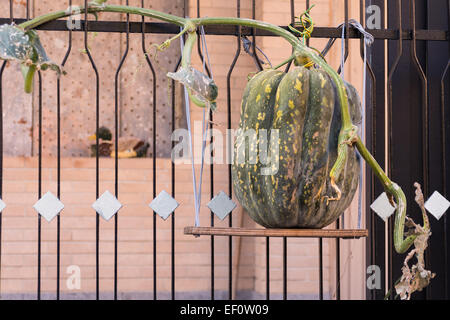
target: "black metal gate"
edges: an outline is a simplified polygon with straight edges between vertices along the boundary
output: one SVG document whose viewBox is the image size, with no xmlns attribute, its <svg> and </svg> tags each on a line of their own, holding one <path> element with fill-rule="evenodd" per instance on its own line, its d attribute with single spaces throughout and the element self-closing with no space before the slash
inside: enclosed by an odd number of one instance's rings
<svg viewBox="0 0 450 320">
<path fill-rule="evenodd" d="M 372 4 L 381 8 L 382 20 L 381 30 L 369 30 L 376 39 L 370 54 L 368 80 L 369 86 L 368 94 L 366 134 L 368 147 L 382 166 L 387 164 L 389 175 L 404 188 L 409 203 L 413 203 L 413 182 L 417 180 L 423 185 L 426 198 L 434 189 L 448 197 L 449 171 L 446 166 L 446 150 L 450 150 L 449 80 L 449 0 L 400 0 L 396 1 L 360 0 L 360 21 L 364 16 L 364 10 Z M 389 220 L 388 244 L 385 243 L 385 224 L 369 208 L 370 203 L 384 190 L 369 171 L 366 177 L 367 195 L 367 226 L 369 230 L 369 239 L 367 249 L 367 265 L 379 265 L 383 277 L 388 276 L 388 286 L 392 289 L 393 282 L 398 278 L 403 258 L 393 253 L 392 235 L 393 221 Z M 448 256 L 449 250 L 447 234 L 450 228 L 445 216 L 439 221 L 432 221 L 433 234 L 427 256 L 428 266 L 439 275 L 424 293 L 414 296 L 425 299 L 448 298 L 449 276 Z M 96 127 L 99 128 L 99 75 L 94 61 L 90 55 L 87 40 L 87 31 L 127 33 L 141 33 L 144 40 L 145 33 L 157 33 L 172 34 L 178 33 L 178 27 L 164 23 L 124 22 L 88 21 L 86 13 L 80 29 L 85 33 L 85 48 L 96 76 Z M 272 36 L 266 32 L 249 29 L 225 26 L 219 27 L 205 27 L 206 34 L 236 36 L 236 54 L 227 75 L 228 128 L 231 128 L 231 75 L 240 53 L 242 36 L 252 37 L 254 53 L 256 37 Z M 153 218 L 153 298 L 157 300 L 157 222 L 155 212 Z M 65 21 L 55 21 L 43 25 L 38 29 L 68 32 L 69 48 L 61 64 L 66 62 L 71 50 L 72 31 L 68 31 Z M 175 299 L 175 215 L 172 215 L 171 252 L 171 298 Z M 37 216 L 38 240 L 37 298 L 41 299 L 41 217 Z M 342 32 L 339 28 L 317 26 L 311 37 L 339 38 Z M 60 147 L 60 87 L 58 82 L 57 94 L 58 130 L 57 196 L 60 197 Z M 39 98 L 39 177 L 38 198 L 41 198 L 42 146 L 42 102 Z M 287 238 L 283 237 L 283 298 L 287 300 Z M 56 298 L 60 298 L 60 218 L 58 214 L 57 235 L 57 287 Z M 95 297 L 99 298 L 99 216 L 96 215 L 97 222 L 96 237 L 96 274 L 97 284 Z M 317 242 L 320 255 L 318 293 L 323 300 L 323 268 L 322 237 Z M 266 298 L 270 299 L 270 272 L 269 258 L 270 238 L 266 237 Z M 340 300 L 340 247 L 338 238 L 336 249 L 336 298 Z M 3 118 L 0 119 L 0 198 L 2 194 L 3 150 Z M 232 299 L 232 236 L 229 240 L 229 280 L 228 284 L 229 298 Z M 214 236 L 211 236 L 211 300 L 214 296 Z M 13 17 L 14 0 L 10 0 L 10 14 L 0 18 L 0 24 L 25 21 Z M 367 299 L 382 299 L 386 288 L 383 281 L 381 290 L 367 290 Z M 348 38 L 361 38 L 361 34 L 347 23 L 345 45 L 348 50 Z M 156 128 L 155 105 L 158 98 L 155 80 L 153 82 L 153 128 Z M 114 256 L 114 298 L 117 298 L 117 250 Z M 171 173 L 171 195 L 176 196 L 176 177 L 173 163 Z M 2 117 L 2 80 L 5 63 L 0 70 L 0 117 Z M 413 218 L 420 221 L 420 212 L 413 205 L 407 210 Z M 99 160 L 96 156 L 96 196 L 99 197 Z M 211 163 L 210 187 L 212 199 L 214 195 L 214 165 Z M 342 1 L 346 23 L 349 17 L 349 0 Z M 115 195 L 118 196 L 118 164 L 116 160 L 115 167 Z M 296 13 L 304 9 L 295 7 L 291 0 L 291 23 Z M 117 249 L 117 230 L 120 220 L 115 215 L 115 248 Z M 115 107 L 115 122 L 117 128 L 117 80 L 116 76 Z M 153 156 L 157 145 L 156 130 L 153 130 Z M 236 0 L 236 16 L 240 17 L 241 1 Z M 146 55 L 147 63 L 155 79 L 155 73 L 150 59 Z M 229 173 L 228 195 L 232 196 L 231 179 L 231 170 Z M 256 1 L 252 0 L 252 17 L 256 16 Z M 201 15 L 201 1 L 197 0 L 197 16 Z M 39 74 L 38 96 L 42 97 L 42 88 Z M 1 265 L 1 212 L 0 214 L 0 269 Z M 153 191 L 156 197 L 156 174 L 154 174 Z M 175 129 L 175 115 L 172 111 L 172 130 Z M 153 172 L 156 173 L 156 157 L 153 157 Z M 117 70 L 118 75 L 125 58 L 125 53 Z M 260 70 L 261 64 L 255 54 L 255 63 Z M 29 2 L 27 0 L 27 17 L 30 18 Z M 174 90 L 170 96 L 174 105 L 175 95 Z M 211 226 L 214 226 L 214 216 L 211 212 Z M 386 265 L 385 258 L 387 247 L 389 258 Z M 383 22 L 387 11 L 387 27 Z M 308 0 L 304 2 L 307 8 L 311 5 Z M 231 214 L 228 225 L 233 226 Z M 146 52 L 144 41 L 141 49 Z M 185 13 L 188 4 L 185 0 Z M 201 56 L 200 43 L 198 49 Z"/>
<path fill-rule="evenodd" d="M 436 190 L 448 198 L 448 166 L 447 162 L 449 129 L 449 36 L 448 31 L 450 10 L 448 1 L 380 1 L 370 1 L 382 8 L 382 12 L 387 12 L 387 29 L 395 32 L 395 38 L 388 37 L 388 42 L 377 40 L 372 49 L 371 62 L 373 70 L 372 100 L 368 112 L 367 135 L 370 139 L 372 150 L 380 164 L 387 165 L 390 178 L 402 185 L 408 200 L 408 214 L 417 221 L 421 221 L 420 210 L 414 206 L 414 196 L 413 183 L 416 181 L 422 184 L 425 198 L 429 197 Z M 415 295 L 415 299 L 448 299 L 448 294 L 450 269 L 448 264 L 449 246 L 447 217 L 443 216 L 439 221 L 431 217 L 432 234 L 426 256 L 426 263 L 437 275 L 429 287 L 421 293 Z M 385 242 L 385 229 L 384 222 L 374 217 L 367 205 L 368 219 L 368 226 L 371 235 L 367 250 L 367 263 L 380 266 L 384 276 L 387 272 L 388 287 L 392 289 L 395 282 L 401 275 L 401 269 L 405 255 L 394 254 L 392 241 L 393 217 L 389 220 L 387 244 Z M 367 178 L 368 199 L 373 199 L 383 191 L 382 186 L 374 182 L 370 172 Z M 382 299 L 385 290 L 371 290 L 367 292 L 367 298 Z M 387 265 L 385 261 L 385 248 L 386 244 L 388 249 Z M 385 62 L 385 50 L 388 52 L 387 68 Z"/>
</svg>

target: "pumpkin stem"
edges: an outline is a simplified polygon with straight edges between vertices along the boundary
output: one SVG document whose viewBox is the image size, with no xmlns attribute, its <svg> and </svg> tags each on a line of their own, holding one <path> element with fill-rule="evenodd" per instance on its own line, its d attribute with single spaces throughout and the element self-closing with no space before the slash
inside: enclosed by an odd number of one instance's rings
<svg viewBox="0 0 450 320">
<path fill-rule="evenodd" d="M 329 175 L 331 180 L 331 184 L 333 188 L 337 193 L 337 197 L 331 198 L 327 198 L 327 205 L 329 201 L 340 200 L 341 196 L 341 192 L 339 188 L 336 183 L 336 181 L 339 177 L 343 169 L 347 162 L 349 149 L 353 147 L 354 143 L 358 140 L 358 136 L 357 132 L 358 128 L 353 124 L 350 129 L 346 130 L 342 130 L 339 136 L 338 145 L 338 154 L 337 159 L 331 170 Z"/>
<path fill-rule="evenodd" d="M 401 188 L 395 183 L 391 181 L 364 145 L 359 136 L 357 136 L 355 144 L 360 154 L 370 166 L 383 185 L 386 193 L 390 197 L 394 197 L 396 206 L 394 229 L 394 245 L 396 252 L 400 254 L 406 252 L 413 244 L 418 235 L 413 234 L 404 238 L 404 229 L 405 225 L 407 204 L 405 195 Z"/>
</svg>

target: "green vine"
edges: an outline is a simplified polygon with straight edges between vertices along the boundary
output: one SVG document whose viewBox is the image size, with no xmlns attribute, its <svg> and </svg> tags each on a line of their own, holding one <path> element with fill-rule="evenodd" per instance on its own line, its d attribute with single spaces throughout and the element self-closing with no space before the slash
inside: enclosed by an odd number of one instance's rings
<svg viewBox="0 0 450 320">
<path fill-rule="evenodd" d="M 349 111 L 347 95 L 343 81 L 334 69 L 329 66 L 323 58 L 312 49 L 308 47 L 291 32 L 280 27 L 261 21 L 249 19 L 229 17 L 210 17 L 189 19 L 176 16 L 149 9 L 125 6 L 111 5 L 106 5 L 104 0 L 98 0 L 87 8 L 88 13 L 96 14 L 102 12 L 111 12 L 133 14 L 154 18 L 166 22 L 172 23 L 183 28 L 181 33 L 165 42 L 158 48 L 163 51 L 172 41 L 185 33 L 189 33 L 187 39 L 182 58 L 182 67 L 190 67 L 192 49 L 197 38 L 196 31 L 199 26 L 216 25 L 234 25 L 243 26 L 265 30 L 283 38 L 291 44 L 294 54 L 284 64 L 294 59 L 308 59 L 325 71 L 337 85 L 338 96 L 342 111 L 342 126 L 339 136 L 338 158 L 330 173 L 331 182 L 336 192 L 336 197 L 327 199 L 331 201 L 340 198 L 340 192 L 335 182 L 341 173 L 351 148 L 356 147 L 364 159 L 371 167 L 383 185 L 387 194 L 395 199 L 396 209 L 394 239 L 395 248 L 398 253 L 403 253 L 412 245 L 416 237 L 414 235 L 404 238 L 404 229 L 406 214 L 406 198 L 401 188 L 390 180 L 367 149 L 357 134 L 356 127 L 352 124 Z M 56 11 L 30 20 L 18 25 L 25 30 L 30 30 L 50 21 L 63 18 L 73 14 L 66 11 Z M 30 80 L 32 71 L 30 67 L 30 73 L 27 77 L 27 89 L 29 89 Z M 204 106 L 204 101 L 193 101 L 200 106 Z M 307 35 L 305 32 L 310 32 L 310 29 L 306 29 L 302 35 L 303 40 Z M 86 8 L 80 8 L 80 13 L 85 13 Z M 192 95 L 194 100 L 197 98 Z"/>
</svg>

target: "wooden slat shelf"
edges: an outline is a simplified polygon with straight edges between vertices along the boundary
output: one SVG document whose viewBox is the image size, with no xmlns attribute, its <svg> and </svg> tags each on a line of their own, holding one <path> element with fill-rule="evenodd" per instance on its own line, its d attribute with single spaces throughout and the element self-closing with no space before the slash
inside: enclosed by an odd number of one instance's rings
<svg viewBox="0 0 450 320">
<path fill-rule="evenodd" d="M 368 236 L 368 230 L 364 229 L 267 229 L 245 228 L 232 228 L 210 227 L 197 227 L 189 226 L 184 228 L 184 234 L 197 236 L 202 235 L 227 236 L 236 236 L 259 237 L 287 237 L 310 238 L 331 238 L 356 239 Z"/>
</svg>

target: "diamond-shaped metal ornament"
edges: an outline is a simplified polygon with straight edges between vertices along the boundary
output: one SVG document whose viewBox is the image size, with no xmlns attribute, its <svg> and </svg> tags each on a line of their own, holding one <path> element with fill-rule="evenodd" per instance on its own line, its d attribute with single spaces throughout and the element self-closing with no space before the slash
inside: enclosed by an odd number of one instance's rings
<svg viewBox="0 0 450 320">
<path fill-rule="evenodd" d="M 6 206 L 6 204 L 1 198 L 0 200 L 0 212 L 3 211 Z"/>
<path fill-rule="evenodd" d="M 211 200 L 207 205 L 210 210 L 218 217 L 222 220 L 236 207 L 236 204 L 222 191 L 212 199 Z"/>
<path fill-rule="evenodd" d="M 165 191 L 164 190 L 159 193 L 157 197 L 155 197 L 149 205 L 150 208 L 154 211 L 164 220 L 166 220 L 170 215 L 179 205 L 179 203 L 170 195 Z"/>
<path fill-rule="evenodd" d="M 105 191 L 92 205 L 92 206 L 96 212 L 102 216 L 105 220 L 108 220 L 117 213 L 122 206 L 122 205 L 114 195 L 108 191 Z"/>
<path fill-rule="evenodd" d="M 424 207 L 425 205 L 426 210 L 430 212 L 438 221 L 450 206 L 450 202 L 443 196 L 438 192 L 436 190 L 427 201 L 426 200 Z"/>
<path fill-rule="evenodd" d="M 395 211 L 395 209 L 391 204 L 385 192 L 384 192 L 371 204 L 370 208 L 379 216 L 384 220 L 386 221 Z"/>
<path fill-rule="evenodd" d="M 33 206 L 34 209 L 43 217 L 49 222 L 56 216 L 58 215 L 60 211 L 64 208 L 64 204 L 54 195 L 50 192 L 48 192 L 38 200 Z"/>
</svg>

